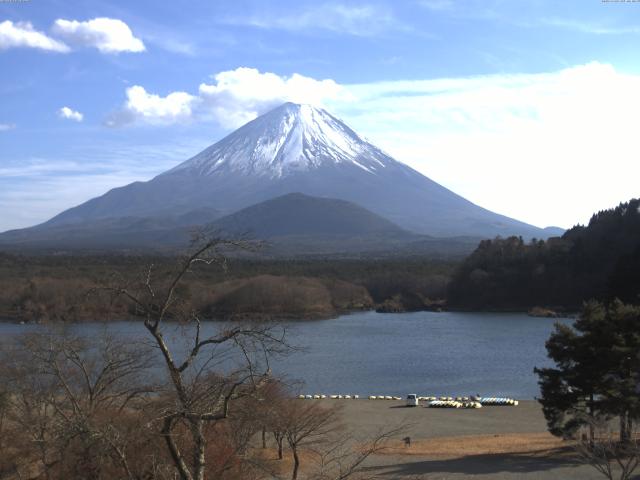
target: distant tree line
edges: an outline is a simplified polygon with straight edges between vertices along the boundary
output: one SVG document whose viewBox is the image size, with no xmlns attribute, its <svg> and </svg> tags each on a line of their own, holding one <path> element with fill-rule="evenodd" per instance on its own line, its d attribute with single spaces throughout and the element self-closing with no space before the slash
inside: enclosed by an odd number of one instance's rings
<svg viewBox="0 0 640 480">
<path fill-rule="evenodd" d="M 229 318 L 237 314 L 242 318 L 310 318 L 331 316 L 352 310 L 411 311 L 442 308 L 444 302 L 451 309 L 500 310 L 527 310 L 540 305 L 554 309 L 578 311 L 585 300 L 596 299 L 607 301 L 617 298 L 629 303 L 640 301 L 640 200 L 632 200 L 615 208 L 594 214 L 587 226 L 575 226 L 561 237 L 525 242 L 520 236 L 482 241 L 474 252 L 462 261 L 437 259 L 421 256 L 401 258 L 313 258 L 275 259 L 241 256 L 229 259 L 230 270 L 210 270 L 188 279 L 181 288 L 208 317 Z M 84 292 L 116 279 L 125 280 L 138 277 L 148 264 L 152 264 L 159 275 L 168 274 L 177 258 L 169 256 L 109 255 L 12 255 L 0 253 L 0 316 L 27 321 L 89 321 L 99 318 L 124 319 L 134 317 L 138 312 L 122 302 L 98 296 L 87 298 Z"/>
<path fill-rule="evenodd" d="M 115 277 L 111 283 L 98 287 L 97 292 L 136 311 L 144 336 L 137 341 L 104 333 L 75 335 L 63 329 L 25 335 L 10 342 L 0 342 L 0 478 L 44 480 L 77 478 L 89 480 L 126 479 L 130 480 L 285 479 L 343 480 L 360 477 L 365 459 L 380 450 L 399 430 L 391 428 L 364 439 L 355 439 L 343 428 L 339 409 L 291 397 L 291 385 L 271 374 L 270 359 L 287 354 L 294 346 L 288 345 L 285 329 L 273 324 L 218 324 L 218 329 L 204 331 L 199 312 L 183 286 L 212 264 L 225 265 L 217 249 L 223 241 L 213 239 L 198 246 L 170 269 L 149 266 L 135 281 Z M 172 333 L 180 338 L 179 347 L 168 341 Z"/>
<path fill-rule="evenodd" d="M 444 298 L 447 284 L 455 266 L 453 262 L 418 257 L 387 259 L 268 259 L 228 258 L 229 269 L 208 269 L 186 279 L 181 289 L 208 318 L 306 318 L 327 317 L 354 310 L 368 310 L 390 302 L 401 310 L 420 310 L 430 301 Z M 0 316 L 27 322 L 67 322 L 92 321 L 99 318 L 119 320 L 135 318 L 138 312 L 120 299 L 112 299 L 95 289 L 101 285 L 131 281 L 143 275 L 150 264 L 159 277 L 170 273 L 178 259 L 167 256 L 86 255 L 34 256 L 0 254 Z M 95 292 L 88 297 L 87 291 Z"/>
<path fill-rule="evenodd" d="M 574 310 L 578 310 L 586 299 L 597 299 L 608 301 L 617 298 L 630 303 L 640 302 L 640 200 L 634 199 L 613 209 L 602 211 L 594 215 L 587 226 L 577 226 L 567 231 L 562 237 L 526 242 L 520 237 L 500 238 L 482 241 L 478 247 L 457 269 L 448 288 L 447 298 L 450 306 L 468 309 L 527 309 L 537 306 Z"/>
</svg>

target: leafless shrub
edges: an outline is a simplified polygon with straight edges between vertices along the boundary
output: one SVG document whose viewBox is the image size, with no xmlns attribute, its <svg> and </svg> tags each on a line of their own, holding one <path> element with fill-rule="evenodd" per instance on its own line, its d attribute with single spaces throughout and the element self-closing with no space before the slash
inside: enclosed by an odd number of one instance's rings
<svg viewBox="0 0 640 480">
<path fill-rule="evenodd" d="M 251 248 L 251 244 L 219 238 L 198 237 L 191 253 L 182 259 L 173 273 L 160 279 L 155 279 L 152 265 L 140 281 L 128 285 L 112 286 L 105 289 L 116 297 L 126 299 L 143 319 L 144 326 L 152 338 L 162 357 L 168 380 L 163 392 L 161 406 L 157 413 L 157 423 L 177 473 L 182 480 L 201 480 L 205 478 L 211 441 L 208 434 L 222 428 L 215 425 L 230 419 L 232 407 L 242 399 L 254 395 L 270 377 L 269 357 L 288 351 L 283 332 L 268 325 L 234 325 L 212 334 L 204 335 L 201 316 L 181 293 L 186 276 L 194 273 L 199 266 L 217 265 L 226 268 L 225 254 L 231 248 Z M 167 320 L 177 321 L 184 326 L 189 346 L 185 355 L 181 357 L 170 346 L 165 337 L 165 324 Z M 229 367 L 232 358 L 240 359 Z M 231 348 L 236 357 L 228 355 Z"/>
<path fill-rule="evenodd" d="M 585 434 L 577 443 L 576 449 L 582 461 L 590 465 L 609 480 L 629 480 L 640 463 L 640 440 L 637 432 L 629 432 L 628 441 L 621 441 L 618 434 L 612 430 L 610 419 L 602 418 L 593 418 L 589 420 L 588 426 L 593 435 L 593 439 Z"/>
<path fill-rule="evenodd" d="M 371 456 L 381 452 L 386 448 L 388 441 L 406 431 L 407 425 L 380 429 L 376 434 L 369 438 L 359 439 L 350 434 L 332 435 L 324 444 L 324 448 L 315 449 L 314 464 L 310 478 L 317 480 L 345 480 L 349 478 L 367 478 L 362 467 L 365 461 Z"/>
<path fill-rule="evenodd" d="M 141 427 L 134 412 L 143 400 L 142 396 L 152 390 L 152 386 L 142 380 L 150 362 L 149 352 L 143 348 L 124 345 L 106 335 L 89 340 L 63 333 L 49 332 L 44 334 L 30 334 L 22 337 L 12 349 L 6 349 L 2 361 L 2 379 L 9 397 L 6 416 L 7 428 L 17 434 L 18 440 L 25 443 L 14 451 L 20 458 L 20 464 L 38 472 L 45 478 L 76 475 L 98 479 L 106 472 L 115 472 L 122 478 L 135 478 L 130 462 L 131 441 L 136 438 L 130 431 L 139 431 Z"/>
</svg>

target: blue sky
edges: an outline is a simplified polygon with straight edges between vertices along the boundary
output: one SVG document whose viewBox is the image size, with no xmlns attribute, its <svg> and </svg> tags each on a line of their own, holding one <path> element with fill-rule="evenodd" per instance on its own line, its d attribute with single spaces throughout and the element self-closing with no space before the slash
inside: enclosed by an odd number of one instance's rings
<svg viewBox="0 0 640 480">
<path fill-rule="evenodd" d="M 484 207 L 540 226 L 553 225 L 567 227 L 587 220 L 592 213 L 638 195 L 637 180 L 640 176 L 637 141 L 640 110 L 640 2 L 588 0 L 540 0 L 270 1 L 4 1 L 0 0 L 0 230 L 30 226 L 114 187 L 149 178 L 190 157 L 246 121 L 286 100 L 323 105 L 391 155 Z"/>
</svg>

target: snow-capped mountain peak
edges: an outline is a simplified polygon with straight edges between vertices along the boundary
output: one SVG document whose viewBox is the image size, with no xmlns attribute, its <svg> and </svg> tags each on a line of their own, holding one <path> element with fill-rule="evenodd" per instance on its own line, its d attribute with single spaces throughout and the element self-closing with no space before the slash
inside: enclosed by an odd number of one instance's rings
<svg viewBox="0 0 640 480">
<path fill-rule="evenodd" d="M 171 170 L 166 174 L 188 174 L 202 176 L 209 176 L 230 171 L 254 176 L 281 177 L 297 172 L 342 164 L 353 165 L 373 175 L 393 160 L 357 134 L 344 123 L 323 109 L 309 105 L 286 103 L 250 122 L 202 152 Z"/>
<path fill-rule="evenodd" d="M 213 211 L 223 215 L 239 214 L 248 207 L 260 205 L 271 199 L 297 193 L 319 198 L 345 200 L 391 221 L 406 230 L 436 236 L 478 236 L 487 238 L 517 234 L 527 237 L 546 238 L 549 232 L 488 211 L 459 196 L 404 164 L 385 154 L 325 110 L 307 105 L 287 103 L 255 119 L 182 164 L 146 182 L 137 182 L 115 189 L 59 214 L 37 229 L 61 228 L 65 225 L 108 225 L 107 238 L 118 240 L 119 225 L 130 225 L 133 219 L 151 219 L 151 226 L 161 219 L 201 218 Z M 139 233 L 151 243 L 159 241 L 154 229 L 143 222 Z M 319 207 L 311 214 L 310 222 L 328 221 L 323 209 Z M 288 209 L 278 209 L 282 221 L 290 221 Z M 297 200 L 288 197 L 288 205 Z"/>
</svg>

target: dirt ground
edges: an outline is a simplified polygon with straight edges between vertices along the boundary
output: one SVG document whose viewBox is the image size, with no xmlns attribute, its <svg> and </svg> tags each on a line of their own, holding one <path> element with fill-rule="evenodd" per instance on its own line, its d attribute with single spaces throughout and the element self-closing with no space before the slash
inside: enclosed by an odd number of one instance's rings
<svg viewBox="0 0 640 480">
<path fill-rule="evenodd" d="M 345 425 L 358 437 L 363 438 L 374 435 L 381 429 L 404 425 L 402 431 L 385 452 L 370 458 L 366 464 L 367 473 L 378 478 L 408 478 L 430 480 L 473 478 L 488 479 L 577 479 L 583 480 L 603 478 L 591 467 L 580 463 L 571 445 L 547 434 L 546 424 L 539 405 L 533 401 L 521 401 L 519 406 L 484 407 L 480 409 L 435 409 L 422 407 L 405 407 L 403 401 L 361 400 L 319 400 L 326 405 L 341 404 Z M 403 437 L 411 437 L 411 447 L 405 447 Z"/>
</svg>

